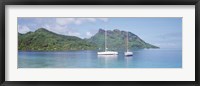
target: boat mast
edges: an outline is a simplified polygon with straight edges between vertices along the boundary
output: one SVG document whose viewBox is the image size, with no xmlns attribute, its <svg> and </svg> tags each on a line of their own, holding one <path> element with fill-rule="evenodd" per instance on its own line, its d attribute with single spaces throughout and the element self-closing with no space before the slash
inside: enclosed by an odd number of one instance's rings
<svg viewBox="0 0 200 86">
<path fill-rule="evenodd" d="M 127 33 L 127 43 L 126 41 L 127 45 L 127 53 L 128 51 L 128 30 Z"/>
<path fill-rule="evenodd" d="M 105 51 L 107 51 L 107 40 L 106 42 L 107 38 L 106 35 L 107 37 L 107 33 L 105 29 Z"/>
</svg>

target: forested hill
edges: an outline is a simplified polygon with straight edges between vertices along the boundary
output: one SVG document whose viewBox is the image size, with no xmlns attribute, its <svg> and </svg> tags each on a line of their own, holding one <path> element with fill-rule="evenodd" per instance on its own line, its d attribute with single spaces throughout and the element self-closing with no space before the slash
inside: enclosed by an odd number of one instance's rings
<svg viewBox="0 0 200 86">
<path fill-rule="evenodd" d="M 80 38 L 74 36 L 70 36 L 60 35 L 49 31 L 43 28 L 41 28 L 33 32 L 29 32 L 25 34 L 18 33 L 18 49 L 21 50 L 44 50 L 48 51 L 55 50 L 87 50 L 96 49 L 96 46 L 91 43 L 88 42 Z"/>
<path fill-rule="evenodd" d="M 126 44 L 127 36 L 127 32 L 118 30 L 119 29 L 114 29 L 116 30 L 107 30 L 107 46 L 108 50 L 126 50 Z M 128 32 L 128 37 L 129 49 L 137 49 L 152 48 L 159 48 L 159 47 L 152 45 L 148 43 L 147 43 L 140 38 L 136 35 L 130 32 Z M 104 48 L 105 38 L 105 30 L 101 29 L 99 29 L 99 31 L 93 36 L 89 39 L 88 40 L 88 41 L 97 45 L 98 49 L 103 50 L 104 50 L 105 46 Z"/>
<path fill-rule="evenodd" d="M 105 30 L 101 29 L 99 29 L 99 30 L 95 35 L 88 39 L 82 39 L 78 37 L 74 36 L 69 36 L 57 34 L 53 32 L 49 31 L 44 28 L 40 28 L 34 32 L 29 32 L 25 34 L 18 33 L 18 50 L 22 50 L 39 51 L 45 51 L 64 50 L 104 50 L 105 36 Z M 115 30 L 112 31 L 110 30 L 107 31 L 107 42 L 108 50 L 125 50 L 126 48 L 126 32 L 115 29 Z M 129 33 L 129 49 L 135 49 L 154 48 L 160 48 L 158 47 L 147 43 L 141 39 L 136 35 L 130 32 Z"/>
</svg>

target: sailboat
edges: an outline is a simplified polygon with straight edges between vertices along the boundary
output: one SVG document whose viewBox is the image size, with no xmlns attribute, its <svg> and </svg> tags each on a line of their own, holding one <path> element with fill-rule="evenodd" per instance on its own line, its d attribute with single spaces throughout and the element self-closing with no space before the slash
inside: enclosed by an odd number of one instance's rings
<svg viewBox="0 0 200 86">
<path fill-rule="evenodd" d="M 115 51 L 107 51 L 108 47 L 107 49 L 107 33 L 105 29 L 105 51 L 101 52 L 97 52 L 98 55 L 117 55 L 119 53 Z"/>
<path fill-rule="evenodd" d="M 127 51 L 123 54 L 126 56 L 132 56 L 133 54 L 133 52 L 129 52 L 128 47 L 128 33 L 127 31 L 127 36 L 126 45 Z"/>
</svg>

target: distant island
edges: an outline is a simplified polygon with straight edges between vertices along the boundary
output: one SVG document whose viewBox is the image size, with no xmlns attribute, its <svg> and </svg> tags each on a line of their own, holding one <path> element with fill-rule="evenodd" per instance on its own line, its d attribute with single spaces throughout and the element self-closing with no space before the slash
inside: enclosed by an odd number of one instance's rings
<svg viewBox="0 0 200 86">
<path fill-rule="evenodd" d="M 69 36 L 57 34 L 53 32 L 49 31 L 44 28 L 40 28 L 34 32 L 28 32 L 24 34 L 18 33 L 18 50 L 22 50 L 39 51 L 48 51 L 67 50 L 97 50 L 101 51 L 104 50 L 105 32 L 105 30 L 101 29 L 93 36 L 87 39 L 82 39 L 78 37 L 74 36 Z M 121 31 L 117 29 L 113 30 L 107 30 L 107 42 L 108 50 L 124 50 L 126 49 L 126 45 L 125 41 L 126 37 L 126 33 L 125 31 Z M 140 38 L 136 35 L 130 32 L 128 32 L 129 34 L 129 49 L 139 49 L 160 48 L 156 46 L 148 43 L 147 43 Z"/>
</svg>

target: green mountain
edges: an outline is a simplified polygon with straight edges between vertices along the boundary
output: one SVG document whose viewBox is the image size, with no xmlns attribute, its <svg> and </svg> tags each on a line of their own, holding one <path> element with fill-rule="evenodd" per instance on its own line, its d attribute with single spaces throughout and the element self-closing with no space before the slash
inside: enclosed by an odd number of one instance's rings
<svg viewBox="0 0 200 86">
<path fill-rule="evenodd" d="M 29 32 L 25 34 L 18 33 L 18 50 L 22 50 L 39 51 L 45 51 L 64 50 L 104 50 L 105 36 L 105 30 L 99 29 L 99 30 L 95 35 L 88 39 L 82 39 L 78 37 L 74 36 L 69 36 L 57 34 L 47 30 L 43 28 L 41 28 L 33 32 Z M 127 33 L 124 31 L 116 30 L 110 31 L 112 30 L 108 30 L 107 33 L 107 42 L 108 50 L 125 50 L 126 48 L 126 37 Z M 129 33 L 129 49 L 134 49 L 153 48 L 160 48 L 158 47 L 147 43 L 141 39 L 136 35 L 130 32 Z"/>
<path fill-rule="evenodd" d="M 49 31 L 43 28 L 41 28 L 33 32 L 29 32 L 25 34 L 18 33 L 18 50 L 38 50 L 45 51 L 62 50 L 87 50 L 96 49 L 96 46 L 91 43 L 88 42 L 80 38 L 74 36 L 70 36 L 60 35 Z"/>
<path fill-rule="evenodd" d="M 112 31 L 111 30 L 107 30 L 107 46 L 108 50 L 126 50 L 126 46 L 127 32 L 123 31 L 121 31 L 116 29 Z M 136 35 L 130 32 L 128 32 L 129 48 L 130 49 L 141 49 L 148 48 L 146 49 L 151 48 L 159 48 L 159 47 L 152 45 L 148 43 L 147 43 L 140 38 Z M 104 43 L 105 45 L 105 30 L 101 29 L 99 29 L 99 31 L 93 36 L 89 39 L 87 40 L 91 43 L 92 43 L 96 44 L 99 50 L 104 50 L 105 48 Z"/>
</svg>

